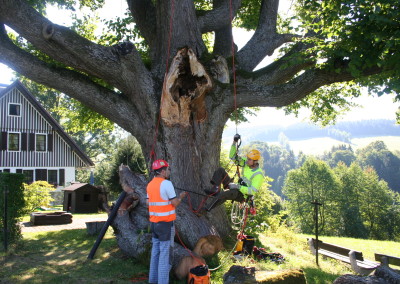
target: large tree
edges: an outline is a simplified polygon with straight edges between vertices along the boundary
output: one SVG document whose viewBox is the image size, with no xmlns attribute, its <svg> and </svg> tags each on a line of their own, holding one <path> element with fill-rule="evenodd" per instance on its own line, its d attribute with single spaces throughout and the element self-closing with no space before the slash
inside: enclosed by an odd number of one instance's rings
<svg viewBox="0 0 400 284">
<path fill-rule="evenodd" d="M 210 178 L 214 169 L 218 166 L 222 132 L 226 122 L 237 108 L 258 106 L 281 107 L 291 105 L 294 112 L 301 105 L 309 106 L 317 113 L 324 113 L 332 120 L 336 105 L 348 107 L 344 97 L 358 95 L 354 86 L 368 86 L 384 92 L 397 91 L 399 86 L 399 9 L 397 0 L 302 0 L 298 2 L 296 22 L 291 26 L 287 19 L 278 18 L 279 0 L 127 0 L 129 12 L 126 17 L 108 23 L 116 32 L 114 36 L 108 34 L 97 41 L 77 26 L 67 27 L 54 24 L 45 17 L 46 4 L 56 4 L 72 10 L 87 5 L 94 11 L 102 5 L 104 0 L 0 0 L 0 62 L 36 82 L 58 90 L 81 102 L 85 106 L 114 122 L 137 138 L 146 158 L 166 158 L 172 165 L 172 181 L 176 187 L 199 192 L 210 185 Z M 223 209 L 216 209 L 217 214 L 208 217 L 214 227 L 203 218 L 198 223 L 191 220 L 196 215 L 184 220 L 192 224 L 205 227 L 224 236 L 230 232 Z M 256 31 L 243 48 L 238 50 L 233 42 L 232 24 Z M 256 65 L 279 49 L 280 58 L 263 68 L 255 71 Z M 191 198 L 193 208 L 200 204 L 202 196 L 194 194 Z M 136 39 L 135 43 L 125 41 L 115 45 L 115 39 Z M 139 179 L 131 179 L 141 190 L 143 186 Z M 194 247 L 192 238 L 186 237 L 189 247 Z M 187 235 L 197 230 L 184 230 L 182 234 Z M 8 32 L 7 27 L 11 28 L 18 36 Z"/>
</svg>

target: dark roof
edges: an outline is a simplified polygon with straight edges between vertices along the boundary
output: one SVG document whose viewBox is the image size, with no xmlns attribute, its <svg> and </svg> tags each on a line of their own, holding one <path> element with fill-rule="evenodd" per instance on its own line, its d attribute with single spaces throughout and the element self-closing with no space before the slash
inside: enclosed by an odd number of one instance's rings
<svg viewBox="0 0 400 284">
<path fill-rule="evenodd" d="M 99 190 L 98 188 L 88 183 L 72 183 L 71 185 L 62 189 L 64 191 L 74 191 L 82 187 L 90 187 L 94 189 Z"/>
<path fill-rule="evenodd" d="M 10 91 L 14 88 L 18 89 L 26 98 L 36 109 L 51 125 L 56 132 L 64 139 L 71 148 L 72 151 L 75 151 L 78 156 L 89 166 L 94 166 L 94 164 L 90 158 L 84 153 L 76 143 L 62 128 L 59 124 L 44 108 L 30 92 L 26 88 L 21 82 L 17 80 L 6 88 L 2 90 L 0 88 L 0 98 Z"/>
</svg>

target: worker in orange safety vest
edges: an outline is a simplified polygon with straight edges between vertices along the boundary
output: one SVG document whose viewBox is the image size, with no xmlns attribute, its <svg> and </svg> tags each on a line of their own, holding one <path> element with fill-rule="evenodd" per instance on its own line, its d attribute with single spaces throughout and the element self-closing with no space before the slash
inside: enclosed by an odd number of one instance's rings
<svg viewBox="0 0 400 284">
<path fill-rule="evenodd" d="M 149 283 L 169 284 L 169 274 L 171 267 L 171 259 L 175 233 L 174 222 L 176 215 L 175 209 L 181 202 L 187 193 L 183 191 L 177 199 L 174 187 L 169 179 L 170 173 L 169 164 L 164 160 L 155 160 L 152 165 L 152 169 L 156 176 L 151 180 L 147 186 L 147 203 L 149 210 L 149 217 L 151 226 L 152 238 L 152 246 L 149 277 Z"/>
</svg>

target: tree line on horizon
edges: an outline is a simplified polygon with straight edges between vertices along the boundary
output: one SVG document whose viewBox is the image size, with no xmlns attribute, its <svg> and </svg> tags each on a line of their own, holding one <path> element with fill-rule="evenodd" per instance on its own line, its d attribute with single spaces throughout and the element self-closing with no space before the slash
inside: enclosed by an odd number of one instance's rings
<svg viewBox="0 0 400 284">
<path fill-rule="evenodd" d="M 275 142 L 280 141 L 280 138 L 283 134 L 289 141 L 298 140 L 303 140 L 315 138 L 328 137 L 346 143 L 351 143 L 351 139 L 356 138 L 386 136 L 400 136 L 400 125 L 396 124 L 396 120 L 380 119 L 376 119 L 372 120 L 346 121 L 338 122 L 334 125 L 323 127 L 314 124 L 303 122 L 283 127 L 283 126 L 274 125 L 266 127 L 255 126 L 255 127 L 250 126 L 240 130 L 242 136 L 247 137 L 249 141 L 256 141 Z M 234 135 L 233 129 L 228 129 L 223 135 L 230 138 Z"/>
</svg>

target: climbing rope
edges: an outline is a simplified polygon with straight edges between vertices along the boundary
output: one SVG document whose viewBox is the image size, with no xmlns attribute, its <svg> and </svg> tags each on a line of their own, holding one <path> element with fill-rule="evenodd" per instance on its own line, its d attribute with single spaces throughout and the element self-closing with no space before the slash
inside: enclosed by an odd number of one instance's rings
<svg viewBox="0 0 400 284">
<path fill-rule="evenodd" d="M 232 62 L 233 82 L 234 103 L 235 121 L 236 129 L 236 133 L 238 133 L 237 127 L 238 125 L 238 113 L 237 108 L 236 89 L 236 76 L 235 57 L 234 43 L 233 36 L 233 27 L 232 23 L 233 19 L 233 15 L 232 0 L 230 0 L 230 19 L 231 37 L 231 44 Z"/>
</svg>

